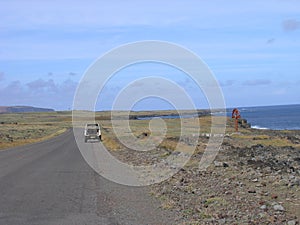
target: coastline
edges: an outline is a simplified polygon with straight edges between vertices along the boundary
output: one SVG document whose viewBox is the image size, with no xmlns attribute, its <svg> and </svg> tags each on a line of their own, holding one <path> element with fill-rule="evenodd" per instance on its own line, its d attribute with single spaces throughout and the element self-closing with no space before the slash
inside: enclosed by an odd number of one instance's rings
<svg viewBox="0 0 300 225">
<path fill-rule="evenodd" d="M 281 130 L 300 130 L 300 119 L 299 115 L 300 109 L 300 104 L 295 104 L 293 105 L 285 105 L 265 106 L 243 107 L 239 107 L 240 112 L 242 117 L 248 120 L 252 127 L 258 129 Z M 227 114 L 229 117 L 232 109 L 227 109 Z"/>
<path fill-rule="evenodd" d="M 234 122 L 231 118 L 227 118 L 226 132 L 219 153 L 211 165 L 204 171 L 199 171 L 199 163 L 205 151 L 209 139 L 209 135 L 200 136 L 194 153 L 188 163 L 169 179 L 161 183 L 150 185 L 150 193 L 161 202 L 161 209 L 175 212 L 178 217 L 177 224 L 235 224 L 239 223 L 248 224 L 300 224 L 299 213 L 300 207 L 300 130 L 266 130 L 240 127 L 239 132 L 235 132 Z M 188 126 L 192 131 L 197 125 L 194 120 L 199 120 L 201 127 L 201 133 L 210 133 L 211 114 L 207 114 L 196 118 L 169 119 L 164 119 L 168 131 L 163 141 L 154 150 L 142 152 L 138 151 L 133 151 L 122 144 L 115 135 L 109 116 L 111 112 L 96 112 L 96 119 L 101 125 L 103 129 L 103 143 L 114 157 L 125 163 L 140 165 L 155 164 L 172 154 L 177 145 L 181 133 L 180 128 L 181 121 Z M 26 127 L 30 128 L 30 134 L 35 129 L 40 132 L 45 127 L 49 128 L 70 126 L 71 120 L 71 113 L 53 113 L 26 114 L 27 118 L 23 118 L 21 114 L 0 115 L 6 119 L 5 130 L 17 136 L 12 136 L 15 141 L 24 139 L 23 135 L 28 133 Z M 149 120 L 131 119 L 130 124 L 131 131 L 141 143 L 145 143 L 151 135 L 149 127 Z M 146 115 L 162 115 L 170 112 L 131 112 L 130 116 Z M 189 138 L 185 138 L 181 145 L 183 149 L 190 146 Z M 119 112 L 120 119 L 124 118 L 125 112 Z M 186 135 L 194 134 L 189 130 Z M 7 136 L 2 136 L 6 140 Z"/>
</svg>

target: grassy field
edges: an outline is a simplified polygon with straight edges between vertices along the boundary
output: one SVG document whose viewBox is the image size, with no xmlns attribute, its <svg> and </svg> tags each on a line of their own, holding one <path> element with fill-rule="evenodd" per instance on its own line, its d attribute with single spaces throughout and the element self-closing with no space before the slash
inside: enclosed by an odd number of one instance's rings
<svg viewBox="0 0 300 225">
<path fill-rule="evenodd" d="M 62 133 L 72 127 L 72 112 L 68 111 L 62 112 L 52 112 L 30 113 L 6 113 L 0 114 L 0 150 L 8 148 L 41 141 L 55 136 Z M 105 139 L 105 143 L 111 148 L 113 149 L 119 144 L 115 141 L 118 140 L 110 134 L 112 132 L 108 132 L 111 127 L 111 111 L 96 112 L 96 121 L 100 123 L 103 127 L 103 134 L 109 137 Z M 154 113 L 150 111 L 143 112 L 130 112 L 130 118 L 134 118 L 142 116 L 149 116 L 174 115 L 177 113 L 173 111 L 158 111 Z M 138 120 L 131 120 L 135 123 L 130 122 L 136 134 L 139 133 L 140 129 L 145 130 L 147 126 L 147 122 Z M 120 111 L 113 114 L 119 119 L 126 118 L 126 112 Z M 178 122 L 174 121 L 173 127 L 177 127 Z M 187 114 L 192 112 L 187 110 L 181 112 Z M 207 113 L 204 111 L 199 111 L 199 113 Z"/>
<path fill-rule="evenodd" d="M 0 114 L 0 149 L 12 147 L 45 140 L 61 133 L 72 127 L 72 114 L 69 110 L 64 112 L 23 113 L 16 113 Z M 207 111 L 199 111 L 197 112 L 204 115 L 198 118 L 172 119 L 164 119 L 167 133 L 162 143 L 163 147 L 174 149 L 181 133 L 181 127 L 183 123 L 185 127 L 185 135 L 191 135 L 197 130 L 200 123 L 200 134 L 205 134 L 210 133 L 211 119 Z M 232 119 L 227 120 L 226 134 L 236 136 L 236 143 L 250 146 L 254 144 L 259 144 L 281 146 L 286 146 L 291 144 L 289 140 L 276 135 L 269 135 L 265 133 L 260 134 L 258 130 L 253 133 L 253 129 L 244 129 L 240 128 L 239 133 L 235 134 L 234 125 Z M 140 138 L 145 136 L 149 137 L 151 133 L 149 126 L 149 120 L 136 120 L 135 118 L 140 117 L 170 115 L 176 115 L 175 111 L 146 111 L 142 112 L 130 112 L 130 128 L 134 136 Z M 110 150 L 121 149 L 121 144 L 115 136 L 112 128 L 111 117 L 111 111 L 96 112 L 96 121 L 100 123 L 103 129 L 102 130 L 104 143 Z M 126 112 L 121 111 L 114 114 L 120 120 L 126 117 Z M 188 114 L 192 111 L 182 111 L 183 114 Z"/>
<path fill-rule="evenodd" d="M 199 162 L 208 143 L 212 118 L 207 112 L 199 112 L 202 116 L 195 118 L 152 120 L 135 120 L 139 117 L 170 115 L 175 115 L 175 111 L 143 112 L 130 112 L 129 131 L 123 124 L 126 112 L 116 112 L 116 126 L 121 130 L 119 138 L 115 135 L 111 118 L 111 112 L 96 112 L 96 121 L 101 125 L 103 143 L 111 153 L 125 163 L 140 165 L 151 165 L 165 159 L 176 149 L 179 139 L 183 136 L 183 141 L 179 147 L 182 152 L 190 148 L 192 139 L 196 137 L 198 142 L 195 152 L 187 164 L 176 174 L 171 179 L 150 187 L 152 194 L 161 200 L 163 209 L 174 210 L 178 213 L 180 224 L 203 224 L 196 221 L 206 221 L 208 225 L 222 223 L 229 224 L 284 224 L 288 221 L 299 221 L 297 214 L 300 209 L 300 193 L 299 189 L 300 181 L 300 131 L 283 131 L 261 130 L 246 128 L 239 128 L 239 132 L 235 132 L 233 120 L 228 117 L 223 143 L 214 163 L 209 166 L 206 172 L 198 172 Z M 12 147 L 45 140 L 72 128 L 72 112 L 51 112 L 49 113 L 34 113 L 0 114 L 0 150 Z M 129 142 L 137 142 L 141 145 L 159 141 L 155 149 L 146 152 L 134 151 L 119 141 L 120 137 Z M 273 207 L 279 204 L 284 206 L 285 211 L 276 211 Z M 164 135 L 156 135 L 157 128 L 163 128 Z M 200 126 L 200 137 L 194 135 Z M 181 134 L 183 124 L 186 129 Z M 186 115 L 191 112 L 185 111 Z"/>
<path fill-rule="evenodd" d="M 16 113 L 0 114 L 0 149 L 4 149 L 8 148 L 36 142 L 48 139 L 64 132 L 71 127 L 71 112 L 44 112 L 42 113 Z"/>
</svg>

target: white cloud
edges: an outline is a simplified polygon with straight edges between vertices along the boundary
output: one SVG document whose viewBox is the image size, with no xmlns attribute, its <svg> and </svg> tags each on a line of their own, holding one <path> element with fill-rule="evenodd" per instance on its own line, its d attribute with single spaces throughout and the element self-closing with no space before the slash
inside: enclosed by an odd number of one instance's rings
<svg viewBox="0 0 300 225">
<path fill-rule="evenodd" d="M 284 95 L 288 92 L 287 91 L 286 88 L 281 88 L 277 89 L 271 93 L 274 95 L 281 95 L 279 96 Z"/>
<path fill-rule="evenodd" d="M 146 39 L 158 39 L 175 42 L 190 49 L 204 59 L 222 81 L 222 86 L 234 85 L 233 80 L 240 84 L 242 79 L 253 79 L 244 82 L 248 89 L 254 89 L 256 85 L 269 85 L 271 80 L 259 78 L 277 70 L 293 82 L 299 71 L 298 67 L 300 42 L 292 34 L 288 35 L 279 28 L 294 31 L 298 29 L 299 18 L 293 19 L 299 14 L 300 0 L 270 0 L 262 1 L 216 0 L 212 1 L 200 0 L 184 1 L 180 0 L 152 1 L 138 1 L 134 0 L 124 1 L 68 1 L 10 0 L 12 1 L 0 1 L 0 58 L 2 65 L 6 65 L 6 60 L 16 60 L 5 69 L 1 69 L 5 74 L 5 82 L 1 82 L 2 86 L 14 80 L 22 80 L 23 83 L 17 82 L 12 82 L 5 91 L 1 90 L 1 99 L 5 101 L 6 93 L 12 93 L 16 101 L 21 101 L 20 96 L 39 103 L 49 98 L 49 92 L 53 93 L 51 104 L 58 104 L 59 100 L 55 93 L 63 95 L 62 86 L 70 94 L 74 88 L 72 82 L 63 83 L 61 80 L 67 77 L 74 79 L 79 78 L 70 72 L 67 76 L 69 71 L 77 71 L 74 65 L 54 64 L 33 69 L 37 64 L 32 63 L 32 71 L 27 69 L 25 74 L 22 60 L 45 61 L 77 58 L 85 69 L 87 59 L 94 59 L 109 50 L 121 44 Z M 24 79 L 19 76 L 33 77 L 39 72 L 46 75 L 44 79 L 28 78 Z M 190 87 L 189 83 L 182 80 L 182 87 Z M 41 99 L 33 99 L 33 92 Z M 4 79 L 4 75 L 0 75 L 0 81 Z M 278 78 L 272 78 L 273 84 Z M 284 18 L 293 18 L 286 20 L 282 23 Z"/>
<path fill-rule="evenodd" d="M 24 84 L 19 81 L 14 81 L 9 84 L 5 87 L 0 89 L 0 105 L 28 105 L 33 106 L 48 107 L 53 108 L 58 110 L 62 110 L 69 109 L 72 105 L 74 94 L 78 83 L 68 79 L 61 83 L 56 83 L 52 80 L 37 79 L 31 82 Z"/>
<path fill-rule="evenodd" d="M 300 2 L 296 1 L 289 2 L 277 0 L 261 1 L 239 1 L 235 0 L 227 1 L 219 0 L 209 1 L 201 0 L 203 1 L 193 0 L 188 2 L 179 0 L 160 1 L 156 0 L 150 1 L 138 1 L 134 0 L 124 1 L 119 0 L 105 1 L 100 1 L 92 0 L 83 2 L 66 0 L 60 1 L 48 1 L 30 0 L 26 1 L 18 0 L 13 0 L 9 1 L 2 1 L 0 4 L 0 9 L 2 21 L 1 27 L 12 29 L 34 29 L 46 26 L 51 27 L 71 28 L 69 26 L 80 28 L 93 27 L 97 29 L 104 27 L 114 27 L 144 25 L 167 26 L 187 23 L 199 26 L 203 26 L 214 23 L 220 26 L 230 25 L 230 23 L 226 24 L 229 18 L 231 22 L 243 24 L 250 22 L 243 20 L 246 15 L 276 13 L 294 13 L 298 12 L 297 6 Z M 242 21 L 237 20 L 236 16 L 239 16 Z"/>
<path fill-rule="evenodd" d="M 300 21 L 294 19 L 290 19 L 288 20 L 284 20 L 282 24 L 282 26 L 284 30 L 285 31 L 289 32 L 294 31 L 300 29 Z"/>
<path fill-rule="evenodd" d="M 264 85 L 268 85 L 272 83 L 272 81 L 268 79 L 256 79 L 252 80 L 248 80 L 244 82 L 243 81 L 243 85 L 248 86 L 257 86 Z"/>
<path fill-rule="evenodd" d="M 270 44 L 274 43 L 276 39 L 275 38 L 271 38 L 267 40 L 266 43 L 266 44 Z"/>
<path fill-rule="evenodd" d="M 5 76 L 3 72 L 0 72 L 0 81 L 4 80 L 5 78 Z"/>
<path fill-rule="evenodd" d="M 236 81 L 234 80 L 228 80 L 224 81 L 221 81 L 219 82 L 222 87 L 226 87 L 234 85 Z"/>
<path fill-rule="evenodd" d="M 249 38 L 245 32 L 256 33 L 260 29 L 268 30 L 277 25 L 274 21 L 278 14 L 297 13 L 297 2 L 284 2 L 279 0 L 265 1 L 241 1 L 233 0 L 225 2 L 221 0 L 209 1 L 198 1 L 194 0 L 186 2 L 180 0 L 170 1 L 137 1 L 133 0 L 127 1 L 82 1 L 67 1 L 12 0 L 0 2 L 0 30 L 3 35 L 0 39 L 0 59 L 45 59 L 50 58 L 54 59 L 71 58 L 94 58 L 106 51 L 123 43 L 151 38 L 174 41 L 189 46 L 193 49 L 198 48 L 199 43 L 203 43 L 200 50 L 201 55 L 203 49 L 211 54 L 215 52 L 220 56 L 221 50 L 228 55 L 232 54 L 231 50 L 245 51 L 245 48 L 253 49 L 265 45 L 265 36 L 263 40 L 253 41 L 256 37 Z M 194 33 L 189 35 L 193 29 Z"/>
<path fill-rule="evenodd" d="M 70 76 L 76 76 L 77 74 L 78 73 L 70 72 L 67 74 Z"/>
<path fill-rule="evenodd" d="M 57 89 L 56 85 L 52 79 L 50 79 L 46 81 L 42 79 L 40 79 L 27 83 L 27 85 L 31 91 L 38 92 L 43 91 L 52 92 L 56 92 L 57 90 Z"/>
</svg>

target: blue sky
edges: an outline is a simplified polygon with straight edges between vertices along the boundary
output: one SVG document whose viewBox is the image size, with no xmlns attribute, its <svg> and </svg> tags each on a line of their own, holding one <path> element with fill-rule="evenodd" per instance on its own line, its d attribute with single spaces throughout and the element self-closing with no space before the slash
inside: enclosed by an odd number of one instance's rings
<svg viewBox="0 0 300 225">
<path fill-rule="evenodd" d="M 227 107 L 242 106 L 300 104 L 299 86 L 300 82 L 300 0 L 268 0 L 260 1 L 216 0 L 208 1 L 202 0 L 184 1 L 180 0 L 152 1 L 47 1 L 13 0 L 0 2 L 0 105 L 32 105 L 42 107 L 49 107 L 59 110 L 71 109 L 74 94 L 78 83 L 86 70 L 97 58 L 113 48 L 126 43 L 145 40 L 160 40 L 176 43 L 192 51 L 202 58 L 214 73 L 222 88 Z M 201 92 L 186 76 L 173 69 L 155 65 L 145 65 L 144 70 L 142 66 L 122 71 L 110 80 L 99 98 L 97 109 L 109 109 L 112 101 L 120 89 L 141 76 L 153 75 L 166 77 L 181 85 L 193 98 L 197 107 L 207 107 Z M 153 109 L 160 108 L 160 102 L 148 99 L 145 104 L 141 103 L 137 109 Z"/>
</svg>

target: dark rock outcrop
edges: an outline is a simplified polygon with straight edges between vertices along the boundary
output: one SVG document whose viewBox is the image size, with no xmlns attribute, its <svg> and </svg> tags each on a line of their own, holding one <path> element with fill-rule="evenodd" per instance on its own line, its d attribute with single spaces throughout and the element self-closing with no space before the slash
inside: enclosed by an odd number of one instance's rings
<svg viewBox="0 0 300 225">
<path fill-rule="evenodd" d="M 251 128 L 251 124 L 247 122 L 247 120 L 242 118 L 238 120 L 238 122 L 242 128 Z"/>
</svg>

